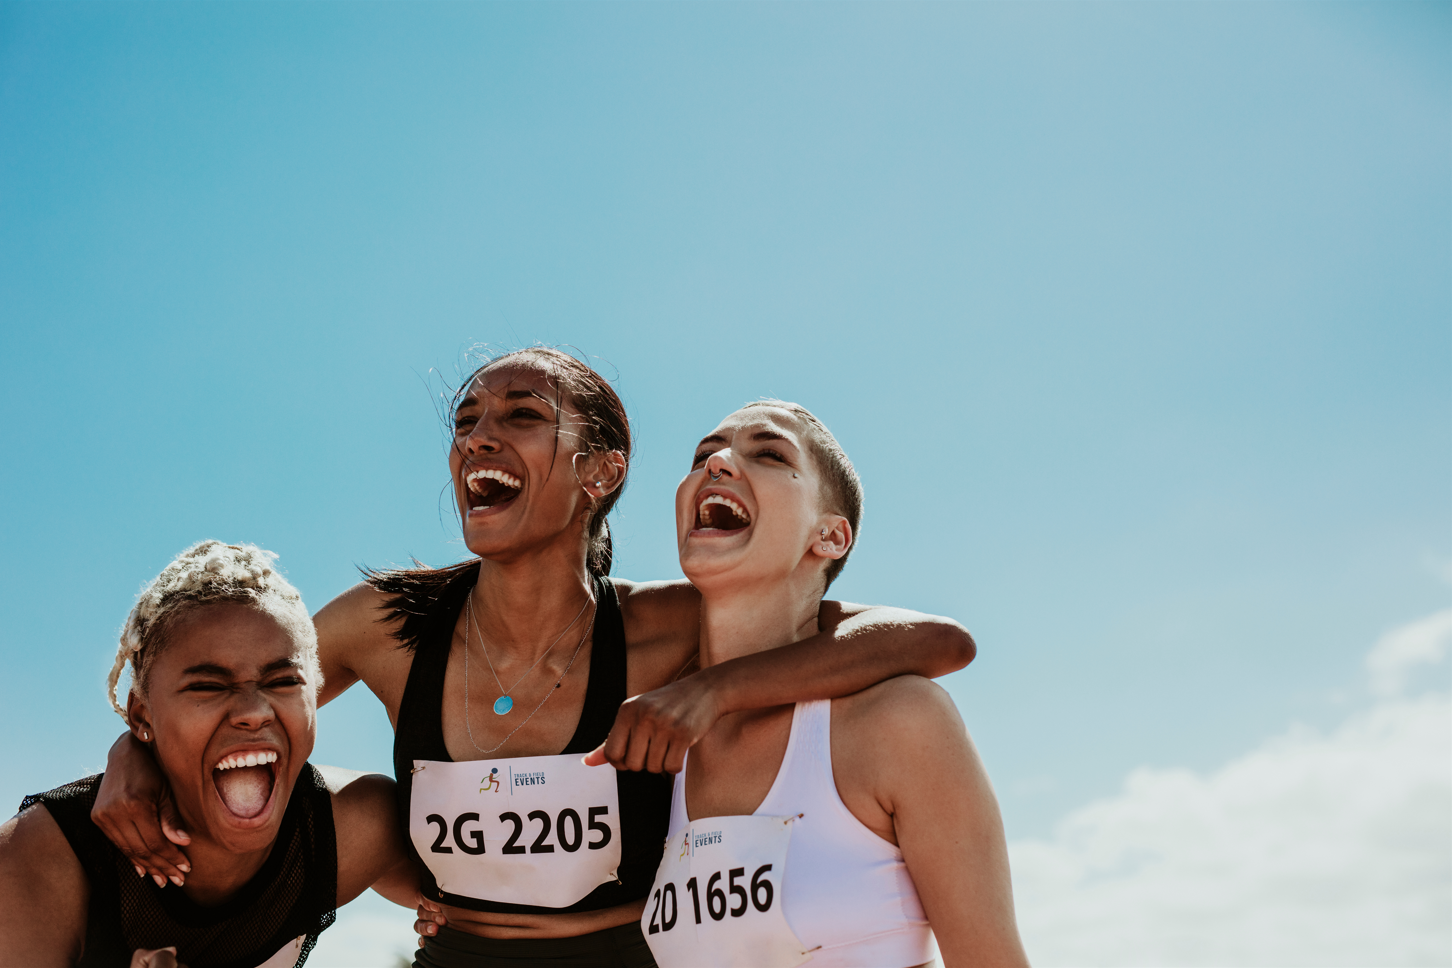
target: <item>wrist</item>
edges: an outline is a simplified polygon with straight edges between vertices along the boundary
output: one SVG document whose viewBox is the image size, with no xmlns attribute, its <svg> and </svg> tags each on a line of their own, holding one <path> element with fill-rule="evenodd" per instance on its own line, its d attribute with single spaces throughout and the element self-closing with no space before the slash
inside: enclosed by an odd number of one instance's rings
<svg viewBox="0 0 1452 968">
<path fill-rule="evenodd" d="M 729 671 L 723 672 L 723 666 L 727 664 L 712 665 L 699 671 L 687 681 L 694 680 L 701 694 L 698 702 L 705 704 L 713 722 L 725 715 L 736 710 L 735 702 L 737 698 Z"/>
</svg>

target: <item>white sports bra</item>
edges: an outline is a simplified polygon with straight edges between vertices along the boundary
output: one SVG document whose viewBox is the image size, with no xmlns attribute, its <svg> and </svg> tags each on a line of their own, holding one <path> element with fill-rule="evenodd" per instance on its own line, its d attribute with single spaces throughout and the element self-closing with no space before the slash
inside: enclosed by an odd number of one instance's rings
<svg viewBox="0 0 1452 968">
<path fill-rule="evenodd" d="M 773 786 L 752 816 L 794 817 L 781 884 L 781 906 L 788 924 L 811 957 L 811 968 L 907 968 L 933 961 L 937 947 L 900 849 L 873 833 L 848 810 L 838 793 L 831 762 L 829 699 L 795 705 L 789 741 Z M 685 769 L 675 778 L 668 845 L 690 825 L 685 806 Z"/>
</svg>

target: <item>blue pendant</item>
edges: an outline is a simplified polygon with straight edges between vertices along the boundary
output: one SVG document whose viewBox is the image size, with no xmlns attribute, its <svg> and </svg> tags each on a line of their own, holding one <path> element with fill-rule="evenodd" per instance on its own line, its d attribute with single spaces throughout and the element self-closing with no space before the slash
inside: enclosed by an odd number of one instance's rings
<svg viewBox="0 0 1452 968">
<path fill-rule="evenodd" d="M 513 702 L 512 698 L 506 694 L 497 698 L 493 705 L 493 709 L 496 715 L 506 715 L 512 710 Z"/>
</svg>

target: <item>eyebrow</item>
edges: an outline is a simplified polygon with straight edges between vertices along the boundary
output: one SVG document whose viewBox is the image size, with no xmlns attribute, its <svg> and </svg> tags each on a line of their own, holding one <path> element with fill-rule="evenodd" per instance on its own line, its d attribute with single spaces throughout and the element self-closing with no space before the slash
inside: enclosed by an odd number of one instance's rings
<svg viewBox="0 0 1452 968">
<path fill-rule="evenodd" d="M 235 674 L 233 669 L 210 663 L 204 663 L 189 667 L 183 670 L 183 675 L 209 675 L 224 678 L 233 678 Z M 291 658 L 282 658 L 269 663 L 260 670 L 261 675 L 290 668 L 299 668 L 298 664 Z"/>
</svg>

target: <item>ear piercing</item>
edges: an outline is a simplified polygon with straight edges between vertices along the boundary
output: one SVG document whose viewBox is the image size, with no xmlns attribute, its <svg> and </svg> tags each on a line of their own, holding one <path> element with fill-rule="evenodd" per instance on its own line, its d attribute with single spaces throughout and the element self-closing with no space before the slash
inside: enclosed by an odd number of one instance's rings
<svg viewBox="0 0 1452 968">
<path fill-rule="evenodd" d="M 594 482 L 594 486 L 598 488 L 602 486 L 602 481 L 598 480 Z"/>
<path fill-rule="evenodd" d="M 825 538 L 827 534 L 827 530 L 824 526 L 819 533 L 822 538 Z"/>
<path fill-rule="evenodd" d="M 149 733 L 143 730 L 141 735 L 142 741 L 149 741 Z"/>
</svg>

